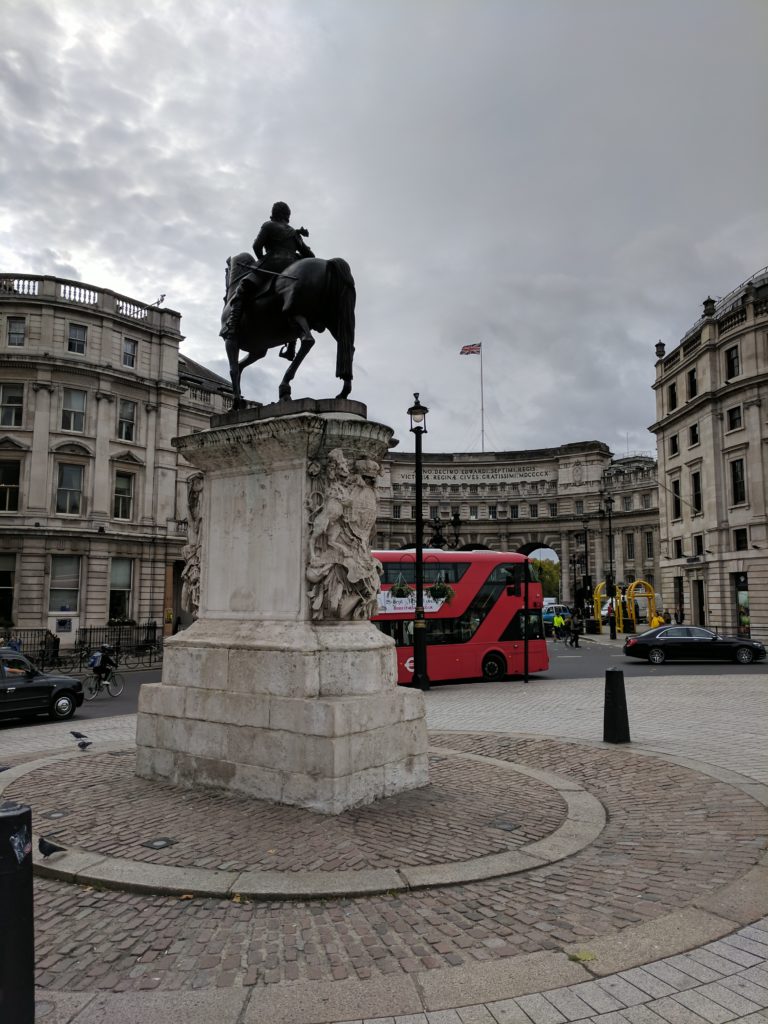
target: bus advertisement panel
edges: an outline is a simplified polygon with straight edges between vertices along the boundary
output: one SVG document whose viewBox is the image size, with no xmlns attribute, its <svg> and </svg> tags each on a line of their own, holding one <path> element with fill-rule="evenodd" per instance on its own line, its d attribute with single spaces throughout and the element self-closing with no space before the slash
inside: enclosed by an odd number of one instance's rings
<svg viewBox="0 0 768 1024">
<path fill-rule="evenodd" d="M 430 680 L 486 679 L 491 680 L 524 673 L 525 641 L 528 637 L 528 673 L 544 671 L 550 666 L 542 621 L 542 587 L 528 558 L 520 554 L 488 551 L 444 551 L 440 549 L 424 549 L 423 567 L 428 673 Z M 381 590 L 373 623 L 396 641 L 399 684 L 411 683 L 413 671 L 413 628 L 415 605 L 415 552 L 411 550 L 387 550 L 372 553 L 382 564 Z"/>
</svg>

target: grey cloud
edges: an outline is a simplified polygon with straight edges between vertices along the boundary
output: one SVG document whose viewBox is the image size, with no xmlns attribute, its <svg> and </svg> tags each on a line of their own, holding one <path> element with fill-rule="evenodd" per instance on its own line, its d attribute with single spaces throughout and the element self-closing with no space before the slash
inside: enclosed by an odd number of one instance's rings
<svg viewBox="0 0 768 1024">
<path fill-rule="evenodd" d="M 183 315 L 184 351 L 228 375 L 218 331 L 225 258 L 248 247 L 275 198 L 288 200 L 318 254 L 347 257 L 359 286 L 356 396 L 399 431 L 414 389 L 429 404 L 431 450 L 479 446 L 479 360 L 457 354 L 467 340 L 484 343 L 486 423 L 499 445 L 512 448 L 597 437 L 622 450 L 652 448 L 654 342 L 673 343 L 697 317 L 706 292 L 725 292 L 765 262 L 763 176 L 768 147 L 762 110 L 766 81 L 760 37 L 763 4 L 742 0 L 738 14 L 715 0 L 654 0 L 635 6 L 603 0 L 533 4 L 507 0 L 451 0 L 183 5 L 175 0 L 134 8 L 104 2 L 84 8 L 73 0 L 4 8 L 3 42 L 12 62 L 4 79 L 0 161 L 0 257 L 8 269 L 77 277 L 152 302 L 161 291 Z M 335 394 L 332 341 L 325 334 L 296 378 L 295 394 Z M 271 399 L 286 364 L 273 355 L 245 371 L 244 385 L 251 398 Z M 727 58 L 727 75 L 713 72 Z"/>
</svg>

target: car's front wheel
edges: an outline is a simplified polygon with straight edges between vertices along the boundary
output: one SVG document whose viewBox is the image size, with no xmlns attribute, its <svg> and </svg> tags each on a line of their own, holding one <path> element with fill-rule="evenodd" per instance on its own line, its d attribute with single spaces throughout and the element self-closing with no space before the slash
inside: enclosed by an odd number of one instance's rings
<svg viewBox="0 0 768 1024">
<path fill-rule="evenodd" d="M 497 680 L 502 678 L 506 672 L 506 665 L 504 660 L 499 654 L 490 654 L 484 659 L 482 667 L 483 677 L 486 680 Z"/>
<path fill-rule="evenodd" d="M 658 665 L 665 663 L 666 657 L 665 652 L 659 648 L 651 648 L 648 654 L 648 659 L 651 664 Z"/>
<path fill-rule="evenodd" d="M 76 703 L 73 695 L 68 692 L 62 692 L 55 695 L 52 701 L 49 711 L 49 716 L 54 720 L 62 721 L 72 718 L 76 709 Z"/>
<path fill-rule="evenodd" d="M 754 658 L 753 652 L 749 647 L 739 646 L 735 652 L 735 660 L 741 664 L 749 664 L 753 662 Z"/>
</svg>

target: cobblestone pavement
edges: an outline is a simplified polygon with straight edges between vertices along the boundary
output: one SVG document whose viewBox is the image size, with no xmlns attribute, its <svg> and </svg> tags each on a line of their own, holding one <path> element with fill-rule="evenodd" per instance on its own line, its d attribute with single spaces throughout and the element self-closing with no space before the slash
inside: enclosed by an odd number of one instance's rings
<svg viewBox="0 0 768 1024">
<path fill-rule="evenodd" d="M 135 753 L 76 756 L 70 762 L 49 764 L 20 779 L 6 791 L 6 796 L 26 800 L 39 814 L 56 810 L 67 816 L 55 821 L 38 819 L 32 824 L 61 844 L 148 862 L 229 870 L 333 871 L 458 861 L 513 849 L 549 835 L 564 821 L 567 806 L 561 796 L 542 782 L 491 765 L 443 755 L 430 758 L 430 786 L 333 817 L 222 793 L 193 792 L 135 777 Z M 139 844 L 158 836 L 172 836 L 175 845 L 154 851 Z"/>
<path fill-rule="evenodd" d="M 296 1011 L 294 1016 L 272 1017 L 263 1008 L 267 994 L 301 982 L 371 982 L 381 979 L 393 985 L 391 997 L 377 988 L 380 1010 L 396 1010 L 396 979 L 418 977 L 418 991 L 426 993 L 431 972 L 442 977 L 441 968 L 469 966 L 477 978 L 494 965 L 537 956 L 654 923 L 736 879 L 759 861 L 768 831 L 765 808 L 744 789 L 686 766 L 637 752 L 640 748 L 703 762 L 758 782 L 768 782 L 765 676 L 678 677 L 649 671 L 648 678 L 626 680 L 633 748 L 601 746 L 603 681 L 599 679 L 436 687 L 426 695 L 433 745 L 512 760 L 572 775 L 605 804 L 610 821 L 596 843 L 568 860 L 522 875 L 480 883 L 360 899 L 259 903 L 174 898 L 105 891 L 36 879 L 38 982 L 59 1023 L 102 1020 L 97 1008 L 119 1009 L 118 996 L 193 992 L 219 999 L 220 1014 L 194 1017 L 194 1021 L 224 1020 L 224 992 L 241 1001 L 229 1021 L 330 1022 L 376 1020 L 377 1024 L 548 1024 L 589 1019 L 615 1024 L 693 1024 L 746 1020 L 764 1023 L 768 1013 L 768 918 L 712 942 L 690 941 L 691 952 L 658 960 L 651 952 L 643 966 L 600 977 L 601 952 L 593 966 L 588 947 L 578 968 L 582 981 L 553 989 L 544 976 L 514 999 L 494 1000 L 492 984 L 484 1002 L 455 995 L 431 1003 L 454 1008 L 366 1018 Z M 0 731 L 0 765 L 68 748 L 71 739 L 60 724 Z M 128 717 L 89 723 L 88 733 L 104 744 L 129 740 L 136 719 Z"/>
<path fill-rule="evenodd" d="M 54 989 L 200 988 L 374 976 L 486 961 L 552 949 L 660 917 L 740 877 L 757 863 L 768 832 L 768 811 L 744 793 L 690 770 L 629 752 L 542 739 L 516 741 L 507 737 L 444 733 L 432 735 L 432 743 L 543 769 L 556 769 L 582 784 L 606 806 L 609 822 L 597 840 L 575 856 L 538 870 L 477 883 L 380 896 L 306 902 L 238 902 L 199 898 L 187 900 L 91 890 L 42 879 L 38 880 L 40 985 Z M 83 793 L 101 815 L 110 813 L 98 796 L 111 791 L 109 774 L 103 786 L 100 771 L 118 760 L 105 756 L 92 761 L 98 779 Z M 217 846 L 217 824 L 198 817 L 198 837 L 219 861 L 228 855 L 228 836 Z M 313 830 L 296 833 L 305 864 L 314 864 Z M 288 813 L 285 830 L 311 816 Z M 24 778 L 11 787 L 10 796 L 22 797 Z M 65 841 L 63 826 L 57 821 L 54 839 Z M 56 766 L 41 771 L 40 787 Z M 394 818 L 396 828 L 407 829 L 408 821 Z M 95 846 L 105 840 L 102 827 Z"/>
</svg>

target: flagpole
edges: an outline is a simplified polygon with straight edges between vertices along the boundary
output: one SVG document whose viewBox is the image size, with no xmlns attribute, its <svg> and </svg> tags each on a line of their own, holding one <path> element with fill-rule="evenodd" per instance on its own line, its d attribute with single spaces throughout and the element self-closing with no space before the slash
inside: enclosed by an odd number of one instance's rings
<svg viewBox="0 0 768 1024">
<path fill-rule="evenodd" d="M 482 342 L 480 345 L 480 374 L 481 396 L 481 450 L 484 454 L 485 448 L 484 415 L 484 399 L 483 376 L 483 357 Z"/>
</svg>

